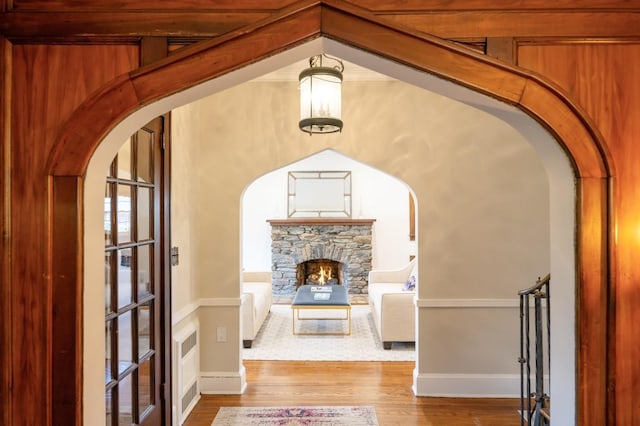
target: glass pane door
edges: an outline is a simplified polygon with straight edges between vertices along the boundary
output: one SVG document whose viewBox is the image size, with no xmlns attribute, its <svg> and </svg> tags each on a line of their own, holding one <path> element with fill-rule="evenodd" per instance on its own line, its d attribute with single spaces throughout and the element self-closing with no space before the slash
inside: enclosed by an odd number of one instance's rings
<svg viewBox="0 0 640 426">
<path fill-rule="evenodd" d="M 105 250 L 105 278 L 104 282 L 105 300 L 105 394 L 106 426 L 159 424 L 162 409 L 160 398 L 160 358 L 161 354 L 159 310 L 160 270 L 161 255 L 159 240 L 160 233 L 159 212 L 161 153 L 162 119 L 158 118 L 139 130 L 124 143 L 112 163 L 106 181 L 104 206 Z"/>
</svg>

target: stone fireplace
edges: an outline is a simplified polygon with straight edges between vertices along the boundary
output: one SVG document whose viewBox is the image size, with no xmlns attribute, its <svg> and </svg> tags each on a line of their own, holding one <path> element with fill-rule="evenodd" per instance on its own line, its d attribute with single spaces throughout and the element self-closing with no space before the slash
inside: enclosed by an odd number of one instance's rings
<svg viewBox="0 0 640 426">
<path fill-rule="evenodd" d="M 294 294 L 298 286 L 307 284 L 316 285 L 329 284 L 346 285 L 349 294 L 368 294 L 367 283 L 368 274 L 371 269 L 372 251 L 372 234 L 374 219 L 314 218 L 297 218 L 281 220 L 268 220 L 271 225 L 272 269 L 273 294 L 282 295 Z"/>
</svg>

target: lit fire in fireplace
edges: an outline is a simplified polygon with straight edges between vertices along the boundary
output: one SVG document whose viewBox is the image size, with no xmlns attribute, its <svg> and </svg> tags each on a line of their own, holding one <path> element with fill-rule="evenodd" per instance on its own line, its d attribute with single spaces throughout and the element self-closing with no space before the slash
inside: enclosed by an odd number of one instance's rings
<svg viewBox="0 0 640 426">
<path fill-rule="evenodd" d="M 317 286 L 328 285 L 342 285 L 342 281 L 341 277 L 342 273 L 342 265 L 340 262 L 328 259 L 312 259 L 298 264 L 296 268 L 296 280 L 297 278 L 296 288 L 302 285 L 313 285 Z"/>
<path fill-rule="evenodd" d="M 332 277 L 332 270 L 330 267 L 324 268 L 324 266 L 321 266 L 320 268 L 318 281 L 320 285 L 325 285 Z"/>
</svg>

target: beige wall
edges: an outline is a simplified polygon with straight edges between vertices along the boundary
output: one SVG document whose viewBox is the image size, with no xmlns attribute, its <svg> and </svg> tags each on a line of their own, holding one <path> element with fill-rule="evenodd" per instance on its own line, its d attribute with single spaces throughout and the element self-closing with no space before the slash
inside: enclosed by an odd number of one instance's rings
<svg viewBox="0 0 640 426">
<path fill-rule="evenodd" d="M 190 173 L 194 155 L 192 141 L 196 139 L 196 127 L 192 125 L 197 116 L 192 103 L 188 104 L 173 111 L 171 118 L 171 139 L 175 144 L 171 154 L 172 167 L 171 174 L 171 247 L 179 247 L 179 265 L 171 267 L 172 277 L 172 306 L 174 312 L 184 308 L 197 301 L 199 297 L 198 281 L 194 279 L 193 269 L 196 265 L 191 260 L 196 253 L 193 247 L 198 238 L 198 232 L 195 219 L 196 209 L 185 208 L 198 200 L 195 191 L 196 182 L 192 177 Z"/>
<path fill-rule="evenodd" d="M 549 192 L 546 174 L 538 157 L 522 136 L 505 123 L 481 111 L 405 83 L 391 82 L 345 83 L 343 95 L 344 130 L 341 134 L 308 136 L 298 130 L 297 83 L 248 83 L 228 89 L 174 112 L 174 126 L 191 126 L 190 131 L 175 129 L 174 158 L 183 146 L 191 146 L 189 161 L 174 165 L 173 177 L 183 176 L 193 187 L 193 197 L 177 205 L 174 192 L 174 238 L 191 246 L 191 256 L 181 258 L 181 269 L 190 264 L 190 295 L 181 294 L 183 283 L 175 289 L 174 309 L 181 309 L 197 295 L 211 301 L 204 309 L 226 311 L 232 319 L 208 312 L 202 316 L 220 324 L 201 324 L 204 338 L 213 338 L 216 325 L 232 325 L 237 311 L 226 306 L 239 296 L 240 244 L 239 233 L 241 196 L 244 188 L 260 175 L 329 147 L 399 178 L 415 190 L 418 201 L 419 298 L 425 299 L 516 299 L 517 290 L 531 285 L 536 278 L 549 272 Z M 516 307 L 467 311 L 440 309 L 424 315 L 434 320 L 420 328 L 422 371 L 435 372 L 516 373 L 518 312 Z M 203 370 L 216 371 L 237 368 L 236 342 L 221 344 L 212 341 L 203 343 Z M 452 336 L 440 327 L 444 324 L 456 324 L 453 344 L 441 340 Z M 189 218 L 190 224 L 176 227 L 175 217 Z M 483 357 L 477 356 L 478 344 L 484 343 Z M 216 299 L 222 300 L 220 308 L 214 307 Z M 191 232 L 189 239 L 180 232 Z"/>
</svg>

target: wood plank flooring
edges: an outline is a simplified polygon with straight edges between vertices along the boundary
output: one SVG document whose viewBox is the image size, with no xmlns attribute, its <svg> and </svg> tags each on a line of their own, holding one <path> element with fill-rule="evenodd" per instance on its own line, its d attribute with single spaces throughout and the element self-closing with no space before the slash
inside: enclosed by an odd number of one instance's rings
<svg viewBox="0 0 640 426">
<path fill-rule="evenodd" d="M 319 405 L 374 405 L 380 425 L 427 426 L 451 425 L 456 426 L 512 426 L 521 424 L 518 415 L 519 399 L 441 398 L 415 397 L 411 389 L 414 362 L 321 362 L 299 361 L 245 361 L 248 387 L 243 395 L 203 395 L 184 425 L 189 426 L 210 426 L 220 406 L 296 406 Z"/>
</svg>

